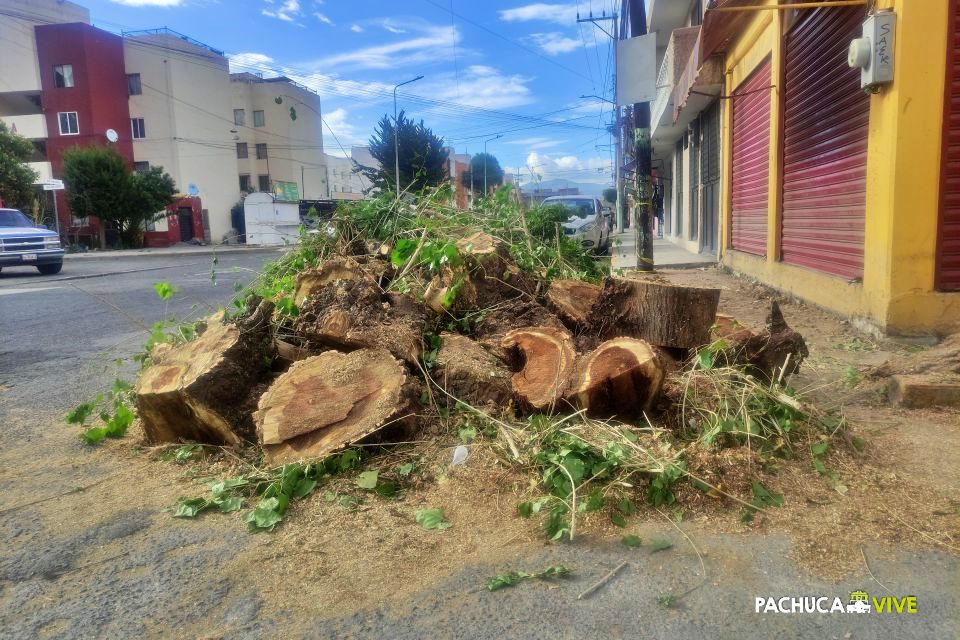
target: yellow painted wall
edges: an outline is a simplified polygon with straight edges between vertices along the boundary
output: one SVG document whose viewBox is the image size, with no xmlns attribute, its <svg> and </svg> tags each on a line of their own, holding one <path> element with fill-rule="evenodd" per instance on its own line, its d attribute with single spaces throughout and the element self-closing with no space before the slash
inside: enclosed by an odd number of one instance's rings
<svg viewBox="0 0 960 640">
<path fill-rule="evenodd" d="M 761 11 L 752 19 L 726 57 L 726 92 L 729 96 L 759 63 L 771 55 L 773 68 L 771 132 L 770 189 L 768 208 L 767 258 L 760 258 L 728 249 L 730 170 L 724 173 L 722 201 L 722 239 L 724 264 L 784 291 L 889 333 L 947 332 L 960 327 L 960 293 L 940 293 L 933 290 L 939 199 L 940 153 L 946 49 L 947 0 L 879 0 L 878 7 L 896 10 L 895 81 L 871 97 L 868 151 L 866 220 L 862 284 L 779 262 L 780 175 L 780 120 L 782 93 L 779 80 L 782 61 L 782 12 Z M 732 119 L 728 112 L 724 120 L 723 165 L 729 168 Z"/>
</svg>

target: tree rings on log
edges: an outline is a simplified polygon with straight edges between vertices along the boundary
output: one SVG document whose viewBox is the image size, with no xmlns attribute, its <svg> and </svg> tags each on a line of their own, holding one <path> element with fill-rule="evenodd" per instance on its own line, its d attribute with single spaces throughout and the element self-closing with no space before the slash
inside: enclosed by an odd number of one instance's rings
<svg viewBox="0 0 960 640">
<path fill-rule="evenodd" d="M 566 330 L 547 327 L 528 327 L 513 330 L 507 333 L 501 341 L 501 346 L 510 353 L 514 353 L 520 365 L 519 371 L 514 374 L 511 381 L 514 393 L 522 406 L 538 411 L 550 411 L 567 390 L 571 374 L 573 370 L 576 356 L 571 335 Z"/>
<path fill-rule="evenodd" d="M 411 418 L 415 383 L 409 378 L 404 366 L 385 349 L 362 349 L 348 353 L 330 351 L 296 362 L 270 386 L 260 399 L 254 418 L 258 435 L 266 456 L 271 463 L 283 463 L 324 457 L 365 437 L 389 424 Z"/>
<path fill-rule="evenodd" d="M 601 295 L 601 286 L 577 280 L 553 280 L 547 289 L 546 300 L 549 308 L 555 313 L 572 329 L 586 327 L 591 310 Z"/>
<path fill-rule="evenodd" d="M 628 419 L 634 418 L 649 410 L 659 393 L 664 377 L 664 371 L 653 348 L 643 340 L 631 338 L 616 338 L 603 343 L 595 350 L 579 358 L 566 398 L 580 409 L 586 409 L 590 415 Z"/>
</svg>

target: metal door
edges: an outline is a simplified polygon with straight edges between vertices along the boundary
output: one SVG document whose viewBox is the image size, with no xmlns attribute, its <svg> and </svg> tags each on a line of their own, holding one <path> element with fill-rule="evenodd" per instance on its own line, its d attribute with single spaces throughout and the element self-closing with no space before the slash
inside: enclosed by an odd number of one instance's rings
<svg viewBox="0 0 960 640">
<path fill-rule="evenodd" d="M 695 241 L 698 237 L 700 218 L 700 155 L 701 151 L 700 128 L 699 120 L 694 120 L 691 126 L 689 154 L 689 160 L 690 170 L 689 174 L 690 214 L 689 239 Z"/>
<path fill-rule="evenodd" d="M 178 209 L 178 224 L 180 232 L 180 241 L 185 242 L 190 240 L 194 237 L 193 230 L 193 220 L 192 209 L 188 207 L 182 207 Z"/>
<path fill-rule="evenodd" d="M 860 35 L 864 11 L 862 7 L 812 9 L 801 16 L 786 37 L 783 166 L 781 257 L 784 262 L 852 279 L 862 277 L 865 212 L 869 96 L 859 88 L 860 70 L 848 67 L 847 54 L 850 41 Z"/>
<path fill-rule="evenodd" d="M 768 58 L 735 90 L 731 105 L 733 116 L 730 219 L 730 245 L 732 249 L 762 256 L 766 256 L 769 180 L 771 86 L 771 62 Z"/>
<path fill-rule="evenodd" d="M 675 194 L 675 198 L 673 206 L 674 216 L 674 223 L 672 231 L 673 235 L 681 238 L 683 227 L 683 143 L 682 139 L 677 142 L 675 149 L 675 164 L 676 170 L 674 176 Z"/>
<path fill-rule="evenodd" d="M 936 288 L 943 291 L 960 291 L 960 90 L 960 14 L 960 1 L 951 0 L 948 24 L 948 42 L 943 131 L 939 227 L 937 249 Z"/>
<path fill-rule="evenodd" d="M 719 214 L 720 142 L 720 102 L 717 101 L 705 111 L 702 118 L 701 181 L 702 185 L 701 196 L 702 223 L 701 250 L 716 254 Z"/>
</svg>

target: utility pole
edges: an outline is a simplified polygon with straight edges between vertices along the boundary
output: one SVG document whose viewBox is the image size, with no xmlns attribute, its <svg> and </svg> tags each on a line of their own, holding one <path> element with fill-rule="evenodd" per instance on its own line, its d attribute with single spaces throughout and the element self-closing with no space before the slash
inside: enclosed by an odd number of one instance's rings
<svg viewBox="0 0 960 640">
<path fill-rule="evenodd" d="M 638 200 L 633 220 L 636 226 L 637 270 L 642 271 L 650 271 L 654 270 L 653 241 L 651 226 L 653 191 L 651 181 L 652 155 L 650 129 L 650 102 L 633 104 L 634 126 L 633 137 Z M 645 0 L 630 0 L 630 37 L 647 35 Z"/>
<path fill-rule="evenodd" d="M 501 138 L 503 134 L 497 134 L 497 135 L 485 141 L 484 142 L 484 197 L 488 197 L 487 178 L 487 169 L 489 157 L 487 153 L 487 142 L 495 140 Z"/>
<path fill-rule="evenodd" d="M 399 136 L 399 132 L 397 108 L 397 89 L 401 86 L 415 82 L 425 77 L 421 75 L 413 79 L 395 85 L 393 89 L 394 117 L 395 166 L 396 188 L 396 196 L 398 200 L 400 196 L 399 156 L 399 146 L 398 142 Z"/>
<path fill-rule="evenodd" d="M 613 111 L 613 129 L 615 141 L 616 164 L 614 177 L 616 192 L 616 200 L 615 204 L 616 212 L 615 218 L 616 232 L 621 233 L 624 227 L 624 220 L 622 196 L 622 155 L 620 137 L 620 108 L 616 101 L 617 89 L 616 80 L 617 58 L 617 45 L 620 38 L 618 15 L 614 13 L 609 16 L 604 12 L 598 17 L 593 15 L 592 10 L 587 18 L 581 18 L 578 11 L 577 18 L 577 23 L 589 22 L 604 31 L 613 40 L 614 72 L 612 84 L 614 100 L 612 101 Z M 597 22 L 611 20 L 613 24 L 612 33 L 606 31 Z"/>
</svg>

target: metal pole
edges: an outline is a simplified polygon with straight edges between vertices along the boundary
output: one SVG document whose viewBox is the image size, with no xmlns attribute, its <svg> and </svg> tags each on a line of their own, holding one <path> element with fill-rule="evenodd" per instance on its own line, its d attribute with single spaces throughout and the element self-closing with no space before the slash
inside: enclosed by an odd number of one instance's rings
<svg viewBox="0 0 960 640">
<path fill-rule="evenodd" d="M 399 156 L 399 147 L 398 143 L 399 133 L 397 106 L 397 89 L 401 86 L 414 82 L 423 78 L 425 76 L 421 75 L 411 80 L 395 85 L 393 89 L 394 123 L 395 163 L 396 191 L 397 199 L 400 195 Z"/>
<path fill-rule="evenodd" d="M 55 227 L 58 237 L 60 234 L 60 230 L 58 210 L 57 195 L 56 190 L 51 191 L 53 198 L 55 218 Z"/>
<path fill-rule="evenodd" d="M 617 97 L 617 87 L 616 78 L 617 74 L 619 33 L 618 21 L 615 17 L 614 22 L 614 33 L 616 37 L 613 42 L 614 52 L 614 76 L 613 80 L 614 94 L 614 115 L 615 147 L 616 164 L 615 168 L 616 208 L 616 231 L 621 234 L 624 230 L 624 217 L 622 195 L 622 166 L 623 162 L 620 111 L 620 107 Z"/>
<path fill-rule="evenodd" d="M 488 197 L 487 184 L 487 168 L 489 157 L 487 153 L 487 142 L 503 137 L 501 133 L 489 139 L 484 141 L 484 197 Z"/>
<path fill-rule="evenodd" d="M 301 164 L 301 199 L 306 199 L 305 186 L 304 170 L 304 166 Z"/>
</svg>

